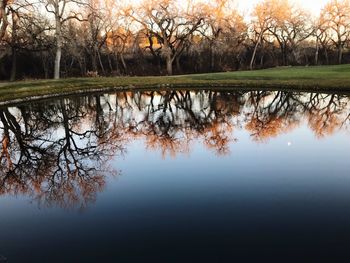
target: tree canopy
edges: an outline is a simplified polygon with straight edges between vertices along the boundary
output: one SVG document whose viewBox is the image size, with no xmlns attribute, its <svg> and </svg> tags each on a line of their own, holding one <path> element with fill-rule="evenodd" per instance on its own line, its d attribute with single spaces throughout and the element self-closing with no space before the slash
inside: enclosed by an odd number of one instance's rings
<svg viewBox="0 0 350 263">
<path fill-rule="evenodd" d="M 52 78 L 82 76 L 159 75 L 227 71 L 263 68 L 275 66 L 335 64 L 350 63 L 350 0 L 330 0 L 322 9 L 318 16 L 314 16 L 290 0 L 262 0 L 256 4 L 249 15 L 240 12 L 235 2 L 231 0 L 204 1 L 200 0 L 183 2 L 178 0 L 148 0 L 138 4 L 129 4 L 123 1 L 101 0 L 0 0 L 0 78 L 11 80 L 31 78 Z"/>
</svg>

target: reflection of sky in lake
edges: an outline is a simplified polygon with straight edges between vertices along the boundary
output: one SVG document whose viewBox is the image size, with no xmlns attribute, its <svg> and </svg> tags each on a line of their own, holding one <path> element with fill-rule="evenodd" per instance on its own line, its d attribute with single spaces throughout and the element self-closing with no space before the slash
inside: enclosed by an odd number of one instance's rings
<svg viewBox="0 0 350 263">
<path fill-rule="evenodd" d="M 229 155 L 219 155 L 204 145 L 201 137 L 191 139 L 189 152 L 163 157 L 161 149 L 147 149 L 147 137 L 135 137 L 128 141 L 126 154 L 112 158 L 110 164 L 121 173 L 114 177 L 107 176 L 105 189 L 97 195 L 96 203 L 91 203 L 82 212 L 75 208 L 66 210 L 55 206 L 42 208 L 32 198 L 20 195 L 4 195 L 0 197 L 0 254 L 6 255 L 13 262 L 22 262 L 23 258 L 31 262 L 91 262 L 96 261 L 145 262 L 151 259 L 155 262 L 196 262 L 195 260 L 231 258 L 247 251 L 255 251 L 257 256 L 262 248 L 267 254 L 270 248 L 274 254 L 296 251 L 306 254 L 318 251 L 319 256 L 328 251 L 345 248 L 350 241 L 350 184 L 348 150 L 350 145 L 349 134 L 341 130 L 321 138 L 316 137 L 304 117 L 302 121 L 296 128 L 271 138 L 262 143 L 256 143 L 246 129 L 234 129 L 234 138 L 238 139 L 229 143 Z"/>
</svg>

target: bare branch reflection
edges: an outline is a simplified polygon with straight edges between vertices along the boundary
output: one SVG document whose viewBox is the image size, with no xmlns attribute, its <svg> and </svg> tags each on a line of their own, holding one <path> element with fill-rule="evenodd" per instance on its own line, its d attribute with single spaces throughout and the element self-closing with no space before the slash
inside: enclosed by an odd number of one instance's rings
<svg viewBox="0 0 350 263">
<path fill-rule="evenodd" d="M 111 162 L 115 157 L 125 155 L 128 143 L 136 139 L 143 140 L 147 149 L 159 151 L 163 158 L 170 157 L 174 158 L 179 154 L 189 154 L 196 142 L 200 142 L 208 149 L 219 155 L 226 155 L 230 153 L 232 143 L 236 142 L 235 132 L 242 129 L 249 133 L 253 141 L 262 143 L 298 127 L 302 122 L 306 122 L 317 138 L 328 136 L 340 130 L 348 130 L 350 123 L 349 97 L 344 95 L 328 94 L 261 91 L 244 91 L 236 92 L 205 90 L 198 91 L 180 90 L 167 90 L 163 91 L 123 92 L 114 94 L 87 96 L 40 102 L 0 109 L 0 195 L 28 195 L 42 206 L 57 206 L 65 208 L 84 208 L 95 201 L 97 194 L 104 189 L 107 176 L 116 176 L 118 163 Z"/>
</svg>

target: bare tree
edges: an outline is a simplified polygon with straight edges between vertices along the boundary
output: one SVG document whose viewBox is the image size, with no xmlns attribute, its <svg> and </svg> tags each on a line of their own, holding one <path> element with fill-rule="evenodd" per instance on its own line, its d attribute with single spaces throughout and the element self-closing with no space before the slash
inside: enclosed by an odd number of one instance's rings
<svg viewBox="0 0 350 263">
<path fill-rule="evenodd" d="M 313 34 L 315 38 L 315 64 L 318 65 L 320 60 L 320 52 L 323 51 L 326 60 L 326 64 L 329 64 L 328 48 L 329 48 L 331 40 L 331 38 L 327 29 L 327 24 L 322 15 L 322 14 L 320 16 L 315 23 L 314 27 Z"/>
<path fill-rule="evenodd" d="M 281 51 L 282 61 L 282 65 L 287 65 L 289 61 L 288 54 L 292 55 L 294 61 L 298 61 L 297 51 L 303 41 L 311 36 L 313 32 L 313 28 L 312 23 L 310 19 L 310 14 L 309 14 L 299 7 L 292 3 L 288 0 L 280 0 L 279 5 L 278 3 L 279 8 L 274 10 L 272 14 L 272 24 L 269 31 L 275 38 L 279 44 Z"/>
<path fill-rule="evenodd" d="M 5 35 L 8 24 L 8 9 L 7 11 L 8 3 L 10 1 L 6 0 L 1 0 L 0 3 L 0 39 L 1 41 L 4 36 Z"/>
<path fill-rule="evenodd" d="M 343 51 L 346 44 L 349 40 L 350 36 L 350 0 L 331 0 L 325 7 L 322 11 L 321 16 L 324 18 L 327 29 L 330 33 L 331 37 L 331 40 L 334 44 L 338 52 L 338 58 L 337 60 L 340 65 L 342 63 L 343 55 Z"/>
<path fill-rule="evenodd" d="M 252 29 L 254 37 L 254 41 L 255 43 L 252 55 L 249 66 L 252 71 L 253 69 L 256 56 L 259 45 L 263 44 L 264 38 L 264 36 L 271 26 L 272 20 L 272 14 L 274 9 L 278 8 L 275 4 L 278 2 L 275 0 L 263 0 L 263 1 L 257 4 L 254 9 L 252 14 L 253 18 L 252 23 Z"/>
<path fill-rule="evenodd" d="M 0 60 L 8 54 L 9 52 L 8 46 L 4 45 L 3 41 L 6 34 L 9 23 L 9 17 L 8 19 L 9 13 L 9 9 L 8 9 L 10 2 L 7 0 L 0 0 Z"/>
<path fill-rule="evenodd" d="M 39 20 L 44 21 L 40 15 L 32 16 L 31 14 L 37 11 L 33 2 L 25 0 L 17 0 L 8 6 L 9 22 L 10 27 L 9 28 L 6 39 L 7 43 L 11 49 L 11 59 L 12 63 L 10 76 L 10 80 L 13 81 L 16 79 L 17 63 L 17 51 L 20 49 L 34 49 L 34 46 L 29 47 L 29 43 L 34 44 L 33 41 L 37 36 L 49 28 L 43 27 L 42 26 L 39 30 L 31 31 L 33 25 L 35 28 L 40 27 L 38 22 Z"/>
<path fill-rule="evenodd" d="M 292 0 L 258 0 L 249 18 L 243 13 L 238 12 L 236 0 L 189 0 L 184 2 L 180 0 L 145 0 L 140 5 L 134 2 L 107 0 L 0 0 L 0 78 L 12 80 L 20 78 L 47 78 L 52 74 L 56 80 L 61 74 L 65 77 L 108 75 L 170 75 L 174 73 L 197 73 L 271 67 L 281 65 L 299 65 L 341 63 L 349 60 L 350 50 L 350 0 L 329 0 L 318 17 L 314 17 Z"/>
<path fill-rule="evenodd" d="M 230 56 L 237 51 L 242 43 L 246 40 L 247 32 L 247 26 L 243 18 L 234 7 L 231 1 L 227 0 L 216 0 L 205 7 L 205 22 L 200 31 L 205 39 L 208 43 L 210 55 L 210 70 L 215 71 L 215 65 L 216 55 L 219 54 L 225 56 Z"/>
<path fill-rule="evenodd" d="M 86 3 L 82 1 L 78 0 L 42 0 L 45 7 L 46 11 L 54 16 L 54 23 L 56 48 L 56 52 L 54 66 L 54 79 L 60 79 L 60 66 L 62 54 L 63 40 L 63 28 L 62 28 L 67 21 L 74 19 L 81 21 L 85 20 L 82 15 L 82 14 L 74 10 L 86 5 Z"/>
<path fill-rule="evenodd" d="M 167 0 L 157 1 L 151 0 L 143 4 L 141 10 L 137 16 L 134 16 L 137 21 L 158 40 L 161 47 L 160 51 L 166 62 L 166 67 L 168 75 L 173 75 L 173 64 L 175 60 L 180 57 L 193 33 L 199 28 L 203 21 L 201 14 L 196 15 L 195 13 L 189 14 L 191 13 L 180 12 L 176 2 L 173 0 Z"/>
</svg>

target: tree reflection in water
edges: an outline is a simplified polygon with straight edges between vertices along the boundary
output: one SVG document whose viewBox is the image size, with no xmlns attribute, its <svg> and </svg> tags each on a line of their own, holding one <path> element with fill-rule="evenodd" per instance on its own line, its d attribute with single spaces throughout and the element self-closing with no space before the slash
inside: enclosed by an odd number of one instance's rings
<svg viewBox="0 0 350 263">
<path fill-rule="evenodd" d="M 215 91 L 171 91 L 126 92 L 106 95 L 98 95 L 41 102 L 0 109 L 0 129 L 1 143 L 0 160 L 1 164 L 0 177 L 0 195 L 29 195 L 41 205 L 50 206 L 56 205 L 64 208 L 79 207 L 83 208 L 96 199 L 97 193 L 102 191 L 105 185 L 106 176 L 118 174 L 110 165 L 110 160 L 116 156 L 125 154 L 128 142 L 138 138 L 144 139 L 147 148 L 161 151 L 163 158 L 169 155 L 173 157 L 180 153 L 189 153 L 194 141 L 202 141 L 205 146 L 219 155 L 229 154 L 230 144 L 237 140 L 234 136 L 234 129 L 245 129 L 255 142 L 265 142 L 274 137 L 290 131 L 306 121 L 316 137 L 320 138 L 349 127 L 349 96 L 329 94 L 258 91 L 225 92 Z"/>
</svg>

